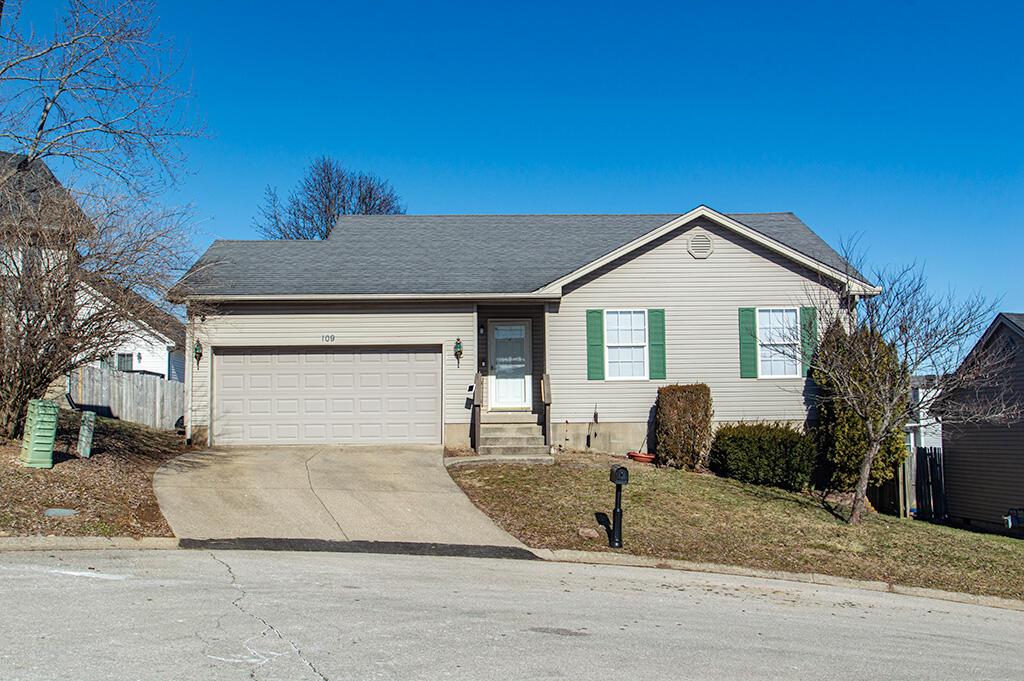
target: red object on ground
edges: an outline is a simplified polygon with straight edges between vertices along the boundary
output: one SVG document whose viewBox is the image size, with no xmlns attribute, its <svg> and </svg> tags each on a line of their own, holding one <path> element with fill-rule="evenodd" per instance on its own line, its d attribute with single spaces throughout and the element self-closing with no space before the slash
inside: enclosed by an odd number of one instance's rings
<svg viewBox="0 0 1024 681">
<path fill-rule="evenodd" d="M 654 458 L 654 454 L 634 452 L 636 451 L 627 453 L 627 455 L 629 458 L 642 463 L 649 463 L 653 462 Z"/>
</svg>

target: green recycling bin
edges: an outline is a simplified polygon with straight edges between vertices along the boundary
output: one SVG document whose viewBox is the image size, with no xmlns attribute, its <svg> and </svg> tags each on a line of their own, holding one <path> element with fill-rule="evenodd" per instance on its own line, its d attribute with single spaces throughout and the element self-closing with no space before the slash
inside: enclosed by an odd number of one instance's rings
<svg viewBox="0 0 1024 681">
<path fill-rule="evenodd" d="M 46 400 L 30 400 L 28 409 L 20 458 L 22 465 L 37 468 L 53 468 L 53 451 L 55 442 L 58 412 L 58 406 L 55 402 Z"/>
</svg>

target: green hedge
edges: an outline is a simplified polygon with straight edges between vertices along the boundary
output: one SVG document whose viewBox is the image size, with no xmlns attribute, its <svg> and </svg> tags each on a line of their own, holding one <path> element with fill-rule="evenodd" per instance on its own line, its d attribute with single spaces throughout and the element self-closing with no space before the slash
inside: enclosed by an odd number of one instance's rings
<svg viewBox="0 0 1024 681">
<path fill-rule="evenodd" d="M 815 467 L 816 451 L 812 438 L 801 431 L 790 426 L 764 423 L 722 425 L 715 434 L 710 455 L 710 467 L 716 474 L 749 483 L 799 491 L 807 487 Z"/>
<path fill-rule="evenodd" d="M 712 420 L 713 412 L 710 388 L 704 384 L 670 385 L 659 388 L 656 404 L 655 425 L 655 461 L 657 465 L 700 470 L 706 470 L 712 435 Z"/>
</svg>

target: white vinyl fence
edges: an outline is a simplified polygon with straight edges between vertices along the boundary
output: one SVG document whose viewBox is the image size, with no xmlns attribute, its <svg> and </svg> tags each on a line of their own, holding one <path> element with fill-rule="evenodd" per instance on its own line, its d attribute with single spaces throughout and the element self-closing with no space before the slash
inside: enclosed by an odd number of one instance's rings
<svg viewBox="0 0 1024 681">
<path fill-rule="evenodd" d="M 101 416 L 111 417 L 160 429 L 173 429 L 178 419 L 184 415 L 184 386 L 183 382 L 169 381 L 155 375 L 119 371 L 103 366 L 85 366 L 70 372 L 68 388 L 68 396 L 77 408 L 95 412 Z"/>
</svg>

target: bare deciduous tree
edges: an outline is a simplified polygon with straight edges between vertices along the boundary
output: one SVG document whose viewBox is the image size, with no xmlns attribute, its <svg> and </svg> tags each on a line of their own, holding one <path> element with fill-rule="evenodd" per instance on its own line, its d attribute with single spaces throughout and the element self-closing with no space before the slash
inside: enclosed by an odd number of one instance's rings
<svg viewBox="0 0 1024 681">
<path fill-rule="evenodd" d="M 70 0 L 68 10 L 52 34 L 43 37 L 19 21 L 17 6 L 8 6 L 0 32 L 0 138 L 7 150 L 24 155 L 24 167 L 39 159 L 66 158 L 87 172 L 116 179 L 136 189 L 151 189 L 155 181 L 172 176 L 183 160 L 179 142 L 198 133 L 185 121 L 183 103 L 190 93 L 176 85 L 178 70 L 168 44 L 156 32 L 156 3 L 143 0 Z M 17 171 L 4 167 L 5 174 Z"/>
<path fill-rule="evenodd" d="M 849 306 L 835 306 L 835 296 L 848 300 L 845 286 L 838 286 L 814 302 L 820 313 L 822 329 L 842 327 L 846 333 L 825 334 L 828 340 L 810 360 L 811 371 L 829 385 L 827 398 L 844 404 L 863 422 L 867 439 L 849 523 L 859 523 L 866 507 L 866 495 L 873 462 L 884 442 L 903 429 L 918 410 L 933 414 L 944 424 L 1018 421 L 1024 414 L 1020 397 L 1013 389 L 1008 369 L 1014 358 L 1011 348 L 1001 345 L 972 349 L 975 341 L 995 315 L 995 305 L 980 295 L 961 297 L 950 291 L 944 294 L 931 293 L 921 267 L 913 266 L 875 271 L 874 280 L 881 289 L 880 294 L 851 301 Z M 911 377 L 924 374 L 935 376 L 930 391 L 922 391 L 921 401 L 910 403 Z"/>
<path fill-rule="evenodd" d="M 162 294 L 189 254 L 181 245 L 183 213 L 158 209 L 131 196 L 120 197 L 92 194 L 77 198 L 55 182 L 15 189 L 10 181 L 0 189 L 0 383 L 0 437 L 17 437 L 22 429 L 28 399 L 42 397 L 50 385 L 75 367 L 108 357 L 120 345 L 145 332 L 134 320 L 151 319 L 152 299 Z M 31 168 L 43 175 L 37 164 Z"/>
<path fill-rule="evenodd" d="M 286 203 L 281 201 L 276 189 L 268 186 L 254 226 L 265 238 L 305 240 L 326 239 L 331 234 L 339 217 L 346 215 L 378 215 L 401 214 L 405 212 L 398 196 L 387 181 L 371 174 L 349 171 L 339 162 L 326 156 L 313 160 L 296 190 L 290 194 Z"/>
<path fill-rule="evenodd" d="M 70 0 L 52 32 L 39 33 L 20 17 L 20 3 L 7 1 L 0 16 L 0 146 L 6 147 L 0 158 L 0 435 L 11 436 L 21 431 L 27 399 L 42 397 L 48 385 L 75 366 L 102 358 L 138 329 L 130 322 L 161 299 L 173 276 L 182 270 L 190 252 L 182 212 L 160 208 L 155 199 L 162 185 L 173 180 L 184 161 L 180 141 L 199 133 L 186 122 L 188 91 L 176 85 L 177 66 L 168 44 L 156 33 L 156 3 L 145 0 Z M 77 172 L 61 186 L 47 164 L 62 161 L 61 168 Z"/>
</svg>

